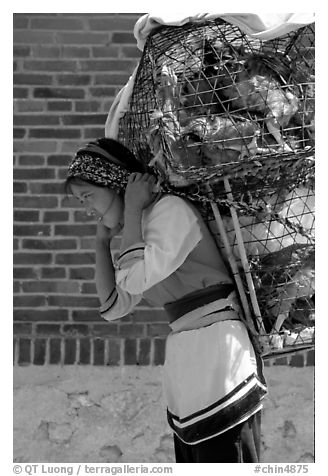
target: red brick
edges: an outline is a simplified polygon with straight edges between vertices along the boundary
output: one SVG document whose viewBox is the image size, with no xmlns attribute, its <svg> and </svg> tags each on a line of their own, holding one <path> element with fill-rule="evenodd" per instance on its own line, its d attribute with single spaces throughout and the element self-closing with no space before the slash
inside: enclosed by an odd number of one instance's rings
<svg viewBox="0 0 328 476">
<path fill-rule="evenodd" d="M 30 364 L 31 362 L 31 339 L 21 338 L 19 340 L 19 354 L 18 363 L 19 365 Z"/>
<path fill-rule="evenodd" d="M 13 262 L 15 264 L 48 264 L 50 263 L 52 259 L 52 255 L 49 253 L 32 253 L 16 252 L 14 253 Z"/>
<path fill-rule="evenodd" d="M 79 364 L 90 364 L 91 346 L 90 339 L 85 338 L 81 338 L 80 341 L 80 349 L 79 356 L 77 362 Z"/>
<path fill-rule="evenodd" d="M 16 140 L 14 143 L 14 152 L 33 153 L 54 153 L 57 148 L 57 142 L 48 140 L 44 141 L 39 140 L 35 141 L 20 141 Z"/>
<path fill-rule="evenodd" d="M 14 225 L 14 236 L 50 236 L 51 230 L 50 226 L 46 225 Z"/>
<path fill-rule="evenodd" d="M 16 281 L 13 281 L 13 293 L 15 294 L 20 293 L 21 289 L 21 285 L 20 282 Z M 14 248 L 15 250 L 15 246 L 14 244 Z"/>
<path fill-rule="evenodd" d="M 139 347 L 137 359 L 137 364 L 140 365 L 149 365 L 150 363 L 151 342 L 151 340 L 149 339 L 140 339 L 139 342 Z"/>
<path fill-rule="evenodd" d="M 66 46 L 62 47 L 62 56 L 65 58 L 75 58 L 73 59 L 80 58 L 89 58 L 90 56 L 90 49 L 91 48 L 87 47 L 69 46 Z"/>
<path fill-rule="evenodd" d="M 166 340 L 164 339 L 154 339 L 154 365 L 163 365 L 165 360 L 165 348 Z"/>
<path fill-rule="evenodd" d="M 136 65 L 136 61 L 116 59 L 117 60 L 88 60 L 80 62 L 82 72 L 83 71 L 89 71 L 93 72 L 102 71 L 125 71 L 132 72 Z"/>
<path fill-rule="evenodd" d="M 69 219 L 69 213 L 65 211 L 54 211 L 52 212 L 48 211 L 50 212 L 45 212 L 43 218 L 44 223 L 51 222 L 49 223 L 58 222 L 67 222 Z"/>
<path fill-rule="evenodd" d="M 74 99 L 84 99 L 85 95 L 85 91 L 80 88 L 65 87 L 67 88 L 54 88 L 56 87 L 50 88 L 51 87 L 46 88 L 36 87 L 33 92 L 33 96 L 36 98 L 45 98 Z"/>
<path fill-rule="evenodd" d="M 47 164 L 50 166 L 63 166 L 67 167 L 71 159 L 71 156 L 69 155 L 63 155 L 57 154 L 59 155 L 52 155 L 48 156 L 47 160 Z"/>
<path fill-rule="evenodd" d="M 33 52 L 32 54 L 34 58 L 47 58 L 52 59 L 61 57 L 61 51 L 60 47 L 52 45 L 36 45 L 34 46 L 33 47 Z"/>
<path fill-rule="evenodd" d="M 115 96 L 117 91 L 116 88 L 110 87 L 91 87 L 89 91 L 91 96 L 96 97 L 113 97 Z"/>
<path fill-rule="evenodd" d="M 64 365 L 71 365 L 75 364 L 76 360 L 76 340 L 74 339 L 65 339 L 64 344 L 65 353 L 64 356 Z"/>
<path fill-rule="evenodd" d="M 66 278 L 66 269 L 62 267 L 54 267 L 48 268 L 44 267 L 46 268 L 41 268 L 41 278 L 44 279 L 53 279 Z"/>
<path fill-rule="evenodd" d="M 57 198 L 53 197 L 43 197 L 32 196 L 34 197 L 26 196 L 21 196 L 17 197 L 14 197 L 14 208 L 37 208 L 35 209 L 44 208 L 55 208 L 59 205 L 58 204 Z M 46 228 L 48 229 L 48 225 Z"/>
<path fill-rule="evenodd" d="M 13 57 L 26 57 L 30 56 L 31 52 L 31 48 L 29 46 L 21 45 L 14 45 L 13 48 Z"/>
<path fill-rule="evenodd" d="M 45 162 L 45 160 L 43 156 L 39 155 L 25 155 L 19 157 L 19 165 L 22 166 L 43 166 Z"/>
<path fill-rule="evenodd" d="M 88 310 L 74 310 L 72 311 L 72 315 L 73 321 L 86 322 L 96 322 L 96 321 L 100 322 L 104 322 L 104 320 L 100 315 L 98 309 L 90 309 Z M 99 305 L 99 300 L 98 302 L 98 307 Z"/>
<path fill-rule="evenodd" d="M 141 337 L 145 336 L 144 326 L 140 324 L 120 324 L 118 332 L 119 336 L 124 337 Z"/>
<path fill-rule="evenodd" d="M 62 195 L 64 192 L 64 186 L 62 182 L 31 182 L 30 185 L 30 190 L 31 194 L 41 195 L 45 194 L 46 195 L 53 195 L 57 194 Z"/>
<path fill-rule="evenodd" d="M 81 222 L 86 223 L 90 222 L 95 222 L 95 218 L 91 216 L 87 216 L 85 211 L 77 211 L 75 212 L 74 213 L 74 222 Z"/>
<path fill-rule="evenodd" d="M 82 238 L 80 242 L 80 248 L 84 250 L 84 249 L 93 250 L 95 249 L 95 238 Z"/>
<path fill-rule="evenodd" d="M 75 104 L 75 110 L 78 112 L 97 112 L 101 110 L 101 105 L 99 101 L 76 101 Z"/>
<path fill-rule="evenodd" d="M 37 279 L 38 275 L 36 269 L 29 267 L 15 267 L 13 270 L 13 277 L 16 279 Z"/>
<path fill-rule="evenodd" d="M 98 58 L 117 58 L 119 55 L 119 51 L 120 51 L 118 46 L 96 46 L 92 48 L 92 53 L 93 57 Z"/>
<path fill-rule="evenodd" d="M 61 205 L 60 203 L 61 208 L 67 208 L 71 209 L 78 208 L 85 210 L 83 206 L 76 198 L 71 195 L 67 196 L 65 196 L 61 201 Z M 67 172 L 67 170 L 65 167 L 65 172 Z M 83 212 L 84 214 L 86 213 L 84 212 Z"/>
<path fill-rule="evenodd" d="M 45 296 L 33 295 L 35 296 L 30 295 L 32 296 L 14 296 L 13 301 L 14 308 L 15 307 L 38 307 L 43 306 L 47 303 L 46 302 Z M 20 317 L 20 318 L 16 320 L 25 320 Z M 28 319 L 26 320 L 30 320 L 32 319 Z"/>
<path fill-rule="evenodd" d="M 93 342 L 94 346 L 93 347 L 94 352 L 93 355 L 93 364 L 96 365 L 104 365 L 105 349 L 104 340 L 95 338 Z"/>
<path fill-rule="evenodd" d="M 81 133 L 80 129 L 58 129 L 60 128 L 54 129 L 55 128 L 49 129 L 43 128 L 41 129 L 30 129 L 29 132 L 29 138 L 47 138 L 68 139 L 73 138 L 71 139 L 76 139 L 81 137 Z"/>
<path fill-rule="evenodd" d="M 60 15 L 60 18 L 32 18 L 30 26 L 31 29 L 40 30 L 66 30 L 70 31 L 75 30 L 83 30 L 84 28 L 82 19 L 72 18 L 66 18 Z"/>
<path fill-rule="evenodd" d="M 71 268 L 69 271 L 69 278 L 72 279 L 85 280 L 94 279 L 94 276 L 95 272 L 94 268 L 87 267 L 83 267 L 81 268 Z"/>
<path fill-rule="evenodd" d="M 64 324 L 63 327 L 62 331 L 64 335 L 69 336 L 86 336 L 90 333 L 88 325 L 78 324 Z"/>
<path fill-rule="evenodd" d="M 81 294 L 97 294 L 97 291 L 95 283 L 83 283 L 81 287 Z"/>
<path fill-rule="evenodd" d="M 45 168 L 16 168 L 13 172 L 13 176 L 15 180 L 42 180 L 54 178 L 55 176 L 54 170 Z"/>
<path fill-rule="evenodd" d="M 282 358 L 278 358 L 273 361 L 273 365 L 288 365 L 288 362 L 287 357 L 280 357 Z"/>
<path fill-rule="evenodd" d="M 64 307 L 71 307 L 75 308 L 79 307 L 86 308 L 94 308 L 99 306 L 99 301 L 97 298 L 89 297 L 57 295 L 58 296 L 48 296 L 48 302 L 49 306 Z"/>
<path fill-rule="evenodd" d="M 55 339 L 50 339 L 50 346 L 49 344 L 50 350 L 49 363 L 52 364 L 59 364 L 61 361 L 61 339 L 57 338 L 53 338 Z"/>
<path fill-rule="evenodd" d="M 290 363 L 289 365 L 293 367 L 303 367 L 304 365 L 304 355 L 302 354 L 293 354 L 291 358 Z"/>
<path fill-rule="evenodd" d="M 50 111 L 71 111 L 73 106 L 72 102 L 68 101 L 47 101 L 47 109 Z"/>
<path fill-rule="evenodd" d="M 61 331 L 61 328 L 59 324 L 37 324 L 36 327 L 36 334 L 39 335 L 60 335 Z"/>
<path fill-rule="evenodd" d="M 25 113 L 26 112 L 39 112 L 44 111 L 46 105 L 44 101 L 28 100 L 16 100 L 14 105 L 15 107 L 15 112 Z"/>
<path fill-rule="evenodd" d="M 16 335 L 25 335 L 23 334 L 27 335 L 32 333 L 32 327 L 31 323 L 14 323 L 13 328 L 13 334 Z"/>
<path fill-rule="evenodd" d="M 114 32 L 112 35 L 112 43 L 116 43 L 123 44 L 123 43 L 127 44 L 131 44 L 135 45 L 136 41 L 132 32 L 128 32 L 124 33 L 120 32 Z"/>
<path fill-rule="evenodd" d="M 54 34 L 49 32 L 39 32 L 28 30 L 14 30 L 13 35 L 13 43 L 16 44 L 53 44 L 55 43 L 54 38 Z"/>
<path fill-rule="evenodd" d="M 99 324 L 93 325 L 92 334 L 96 336 L 103 336 L 101 337 L 110 336 L 117 336 L 118 334 L 118 324 L 110 323 L 106 324 Z"/>
<path fill-rule="evenodd" d="M 140 59 L 141 55 L 141 53 L 136 46 L 134 47 L 130 46 L 132 47 L 123 47 L 122 49 L 122 53 L 123 57 L 127 58 Z"/>
<path fill-rule="evenodd" d="M 94 84 L 97 85 L 107 85 L 124 86 L 128 80 L 129 78 L 129 74 L 125 73 L 127 74 L 118 73 L 112 72 L 114 73 L 102 74 L 96 74 L 94 78 Z"/>
<path fill-rule="evenodd" d="M 310 366 L 314 366 L 315 364 L 315 350 L 311 350 L 307 352 L 307 364 L 305 365 Z"/>
<path fill-rule="evenodd" d="M 69 281 L 58 281 L 60 282 L 52 281 L 27 281 L 22 283 L 22 291 L 25 293 L 70 293 L 74 294 L 79 292 L 79 286 L 77 282 Z"/>
<path fill-rule="evenodd" d="M 133 31 L 134 26 L 139 16 L 135 15 L 130 17 L 126 17 L 122 18 L 121 16 L 111 15 L 111 17 L 105 18 L 92 18 L 88 19 L 91 30 L 101 30 L 109 32 L 114 31 L 126 31 L 130 32 Z"/>
<path fill-rule="evenodd" d="M 32 321 L 36 322 L 41 321 L 50 321 L 48 322 L 57 321 L 68 321 L 68 311 L 65 309 L 56 309 L 52 310 L 46 309 L 41 310 L 37 309 L 14 309 L 14 321 Z M 30 307 L 36 307 L 34 304 Z M 27 298 L 31 298 L 28 295 Z"/>
<path fill-rule="evenodd" d="M 55 225 L 55 235 L 72 236 L 95 236 L 96 232 L 96 225 Z"/>
<path fill-rule="evenodd" d="M 91 84 L 91 75 L 71 74 L 64 74 L 62 75 L 57 75 L 56 77 L 57 81 L 60 86 L 86 86 Z"/>
<path fill-rule="evenodd" d="M 73 249 L 77 249 L 77 241 L 73 239 L 22 239 L 22 248 L 26 249 L 45 250 L 54 250 Z"/>
<path fill-rule="evenodd" d="M 149 324 L 151 325 L 147 325 L 147 335 L 154 337 L 161 336 L 167 336 L 171 331 L 171 330 L 168 324 Z"/>
<path fill-rule="evenodd" d="M 15 14 L 14 12 L 13 17 L 13 28 L 16 29 L 24 29 L 28 28 L 29 22 L 29 18 L 25 16 L 21 16 L 21 14 Z"/>
<path fill-rule="evenodd" d="M 85 128 L 83 131 L 83 138 L 87 140 L 90 140 L 95 138 L 96 137 L 103 137 L 104 135 L 104 125 L 103 127 L 95 128 Z"/>
<path fill-rule="evenodd" d="M 34 342 L 34 351 L 33 364 L 36 365 L 43 365 L 45 364 L 46 354 L 46 339 L 40 339 L 36 338 Z"/>
<path fill-rule="evenodd" d="M 104 125 L 105 121 L 106 121 L 107 115 L 103 114 L 75 114 L 73 115 L 65 115 L 63 118 L 63 124 L 66 125 L 74 125 L 95 124 L 99 124 Z"/>
<path fill-rule="evenodd" d="M 44 74 L 43 75 L 39 74 L 33 74 L 15 73 L 13 76 L 13 84 L 16 85 L 49 85 L 53 84 L 53 76 Z"/>
<path fill-rule="evenodd" d="M 55 255 L 55 264 L 64 265 L 75 265 L 94 264 L 95 262 L 95 254 L 93 253 L 80 253 L 74 252 L 76 253 L 59 253 Z"/>
<path fill-rule="evenodd" d="M 28 96 L 29 90 L 27 88 L 23 88 L 15 87 L 13 89 L 13 98 L 27 98 Z"/>
<path fill-rule="evenodd" d="M 24 60 L 24 69 L 27 71 L 32 71 L 61 72 L 68 71 L 72 72 L 76 71 L 77 72 L 79 68 L 76 61 L 68 60 Z"/>
<path fill-rule="evenodd" d="M 75 32 L 71 33 L 56 33 L 56 42 L 60 44 L 67 45 L 79 45 L 77 46 L 83 45 L 104 44 L 108 43 L 109 39 L 109 35 L 105 33 L 83 32 Z"/>
<path fill-rule="evenodd" d="M 21 139 L 25 137 L 26 135 L 26 129 L 20 128 L 14 128 L 13 131 L 13 135 L 14 139 Z"/>
<path fill-rule="evenodd" d="M 13 190 L 14 194 L 27 193 L 27 185 L 26 183 L 18 182 L 14 182 L 13 185 Z"/>
<path fill-rule="evenodd" d="M 161 322 L 165 323 L 168 322 L 168 317 L 165 311 L 163 310 L 156 310 L 151 308 L 148 310 L 144 310 L 138 309 L 133 312 L 133 320 L 136 322 L 150 322 L 154 323 L 157 322 Z"/>
<path fill-rule="evenodd" d="M 50 115 L 29 114 L 25 114 L 23 115 L 15 115 L 13 119 L 15 125 L 24 125 L 28 126 L 41 125 L 59 125 L 60 123 L 60 119 L 58 116 Z"/>
<path fill-rule="evenodd" d="M 25 211 L 18 210 L 14 210 L 14 221 L 17 222 L 38 222 L 39 220 L 39 212 L 34 210 L 33 211 L 29 211 L 23 210 Z"/>
<path fill-rule="evenodd" d="M 124 364 L 127 365 L 136 365 L 137 363 L 137 358 L 136 354 L 137 348 L 135 339 L 125 339 L 124 346 Z"/>
<path fill-rule="evenodd" d="M 119 339 L 108 339 L 108 359 L 105 363 L 105 365 L 118 365 L 121 363 L 121 359 L 120 350 L 121 340 Z"/>
</svg>

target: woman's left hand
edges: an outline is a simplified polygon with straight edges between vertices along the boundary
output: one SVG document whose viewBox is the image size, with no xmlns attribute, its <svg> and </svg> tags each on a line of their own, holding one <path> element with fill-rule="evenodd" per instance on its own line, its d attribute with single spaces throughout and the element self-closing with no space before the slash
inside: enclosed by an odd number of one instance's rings
<svg viewBox="0 0 328 476">
<path fill-rule="evenodd" d="M 141 211 L 145 208 L 151 203 L 154 198 L 154 188 L 156 183 L 156 179 L 153 175 L 147 174 L 136 173 L 132 173 L 129 178 L 125 193 L 125 206 L 126 210 L 131 211 Z"/>
</svg>

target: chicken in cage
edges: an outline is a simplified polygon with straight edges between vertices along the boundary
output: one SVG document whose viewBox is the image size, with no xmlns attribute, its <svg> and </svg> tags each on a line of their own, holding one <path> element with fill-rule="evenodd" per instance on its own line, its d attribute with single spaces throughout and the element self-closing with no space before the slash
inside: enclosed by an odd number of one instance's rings
<svg viewBox="0 0 328 476">
<path fill-rule="evenodd" d="M 314 156 L 314 28 L 313 23 L 267 42 L 249 37 L 236 26 L 221 19 L 200 24 L 189 24 L 179 27 L 162 27 L 155 30 L 147 40 L 137 73 L 129 108 L 120 123 L 121 140 L 158 175 L 164 189 L 188 198 L 198 203 L 223 255 L 229 264 L 234 275 L 248 323 L 257 334 L 265 336 L 263 353 L 274 354 L 311 346 L 314 341 Z"/>
</svg>

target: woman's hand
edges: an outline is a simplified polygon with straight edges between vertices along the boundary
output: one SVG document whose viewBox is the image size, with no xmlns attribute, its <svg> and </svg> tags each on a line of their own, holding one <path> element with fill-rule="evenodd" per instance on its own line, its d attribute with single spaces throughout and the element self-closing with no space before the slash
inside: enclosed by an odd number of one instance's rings
<svg viewBox="0 0 328 476">
<path fill-rule="evenodd" d="M 153 175 L 147 174 L 136 173 L 132 173 L 129 178 L 125 193 L 125 209 L 129 211 L 141 211 L 145 208 L 151 203 L 154 198 L 154 187 L 156 183 L 156 179 Z"/>
</svg>

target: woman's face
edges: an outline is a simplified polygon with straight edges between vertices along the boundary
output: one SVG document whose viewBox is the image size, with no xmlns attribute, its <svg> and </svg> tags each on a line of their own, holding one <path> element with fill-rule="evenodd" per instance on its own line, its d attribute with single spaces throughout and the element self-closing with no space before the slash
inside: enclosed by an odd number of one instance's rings
<svg viewBox="0 0 328 476">
<path fill-rule="evenodd" d="M 114 228 L 120 224 L 123 225 L 124 204 L 122 198 L 114 191 L 108 188 L 98 186 L 90 184 L 81 180 L 79 183 L 72 183 L 71 188 L 73 195 L 84 205 L 88 215 L 93 215 L 107 227 L 110 228 Z"/>
</svg>

